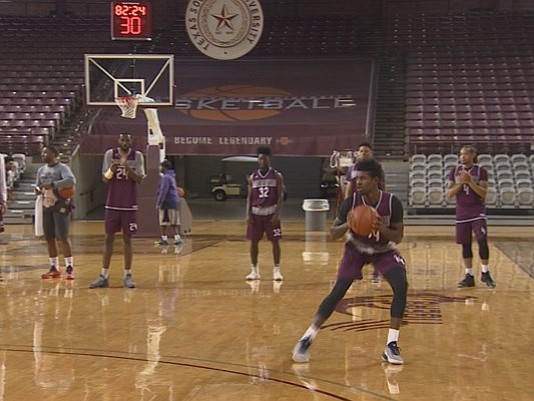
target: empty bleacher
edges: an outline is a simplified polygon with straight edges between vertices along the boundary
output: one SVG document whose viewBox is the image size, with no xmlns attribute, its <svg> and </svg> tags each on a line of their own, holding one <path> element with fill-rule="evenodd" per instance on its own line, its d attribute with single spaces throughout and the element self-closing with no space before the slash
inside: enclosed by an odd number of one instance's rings
<svg viewBox="0 0 534 401">
<path fill-rule="evenodd" d="M 83 59 L 85 53 L 125 53 L 131 51 L 131 45 L 111 41 L 109 37 L 109 18 L 97 16 L 86 17 L 66 16 L 58 20 L 52 16 L 35 17 L 0 16 L 0 50 L 2 54 L 0 61 L 0 133 L 4 152 L 38 153 L 43 145 L 53 142 L 67 147 L 75 142 L 68 139 L 74 134 L 65 130 L 75 112 L 79 110 L 82 103 L 82 88 L 84 72 Z"/>
<path fill-rule="evenodd" d="M 506 14 L 482 11 L 459 14 L 449 14 L 444 16 L 419 14 L 395 19 L 390 28 L 389 37 L 395 49 L 407 54 L 407 67 L 405 128 L 411 153 L 448 152 L 456 151 L 459 145 L 470 142 L 476 143 L 479 150 L 492 153 L 502 150 L 509 152 L 528 152 L 534 133 L 533 101 L 534 92 L 534 27 L 532 14 Z"/>
<path fill-rule="evenodd" d="M 516 154 L 511 155 L 499 153 L 494 155 L 488 154 L 479 154 L 477 163 L 488 171 L 488 192 L 486 198 L 487 207 L 493 209 L 532 209 L 534 205 L 534 192 L 533 188 L 534 172 L 534 155 Z M 455 200 L 447 198 L 446 194 L 449 183 L 448 178 L 449 172 L 458 165 L 458 158 L 456 154 L 413 154 L 410 159 L 409 180 L 409 206 L 413 208 L 436 208 L 455 208 Z"/>
</svg>

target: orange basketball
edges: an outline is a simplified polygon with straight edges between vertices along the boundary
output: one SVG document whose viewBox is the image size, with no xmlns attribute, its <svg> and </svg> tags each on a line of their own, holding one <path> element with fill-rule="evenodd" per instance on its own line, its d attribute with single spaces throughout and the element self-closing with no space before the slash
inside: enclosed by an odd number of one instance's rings
<svg viewBox="0 0 534 401">
<path fill-rule="evenodd" d="M 58 188 L 58 192 L 60 196 L 66 199 L 69 199 L 73 197 L 76 191 L 76 189 L 73 185 L 73 187 L 62 187 Z"/>
<path fill-rule="evenodd" d="M 372 231 L 379 218 L 379 216 L 375 209 L 369 206 L 365 205 L 358 205 L 357 207 L 350 211 L 347 217 L 347 222 L 351 230 L 357 234 L 361 236 L 367 237 Z"/>
<path fill-rule="evenodd" d="M 180 198 L 183 198 L 185 196 L 185 192 L 184 188 L 180 187 L 177 187 L 178 195 L 179 193 Z"/>
</svg>

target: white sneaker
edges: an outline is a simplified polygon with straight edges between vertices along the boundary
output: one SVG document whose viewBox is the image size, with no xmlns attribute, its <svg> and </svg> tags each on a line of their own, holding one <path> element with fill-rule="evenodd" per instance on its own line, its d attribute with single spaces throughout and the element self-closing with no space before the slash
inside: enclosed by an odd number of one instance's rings
<svg viewBox="0 0 534 401">
<path fill-rule="evenodd" d="M 397 344 L 397 342 L 393 341 L 388 344 L 385 348 L 382 355 L 382 359 L 385 361 L 395 365 L 401 365 L 405 362 L 404 361 L 400 354 L 400 349 Z"/>
<path fill-rule="evenodd" d="M 260 279 L 260 275 L 259 272 L 255 271 L 251 271 L 251 273 L 247 275 L 245 279 L 248 281 L 251 280 L 258 280 Z"/>
<path fill-rule="evenodd" d="M 274 271 L 273 274 L 273 280 L 276 281 L 283 281 L 283 277 L 280 272 L 281 271 Z"/>
<path fill-rule="evenodd" d="M 312 342 L 309 337 L 305 337 L 297 342 L 293 350 L 292 358 L 294 362 L 301 363 L 305 363 L 309 362 L 310 357 L 310 353 L 309 349 Z"/>
</svg>

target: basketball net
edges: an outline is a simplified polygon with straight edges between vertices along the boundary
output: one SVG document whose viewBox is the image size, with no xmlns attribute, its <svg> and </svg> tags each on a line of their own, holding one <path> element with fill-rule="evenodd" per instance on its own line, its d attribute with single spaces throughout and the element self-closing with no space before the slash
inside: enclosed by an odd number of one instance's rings
<svg viewBox="0 0 534 401">
<path fill-rule="evenodd" d="M 139 101 L 143 98 L 139 97 L 131 96 L 126 96 L 124 97 L 116 97 L 115 102 L 122 112 L 121 117 L 129 118 L 132 119 L 136 119 L 136 112 Z"/>
<path fill-rule="evenodd" d="M 151 145 L 165 144 L 165 140 L 160 125 L 157 108 L 144 108 L 144 112 L 146 116 L 148 124 L 148 143 Z M 122 112 L 121 117 L 136 119 L 136 112 L 140 101 L 147 103 L 155 102 L 152 98 L 139 95 L 132 96 L 116 97 L 115 102 Z"/>
</svg>

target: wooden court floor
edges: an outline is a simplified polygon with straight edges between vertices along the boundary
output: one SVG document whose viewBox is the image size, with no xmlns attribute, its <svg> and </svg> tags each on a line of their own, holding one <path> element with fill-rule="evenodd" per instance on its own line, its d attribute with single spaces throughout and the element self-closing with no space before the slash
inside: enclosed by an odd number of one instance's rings
<svg viewBox="0 0 534 401">
<path fill-rule="evenodd" d="M 400 249 L 407 262 L 410 288 L 407 312 L 399 343 L 406 362 L 402 368 L 384 364 L 379 357 L 386 341 L 390 292 L 386 283 L 372 284 L 368 267 L 363 280 L 355 283 L 316 339 L 309 364 L 292 364 L 291 349 L 309 324 L 318 305 L 331 287 L 342 248 L 341 241 L 332 241 L 320 233 L 305 233 L 303 222 L 285 222 L 282 249 L 283 284 L 271 282 L 271 245 L 264 240 L 260 245 L 261 280 L 250 285 L 243 279 L 249 271 L 248 244 L 245 240 L 243 222 L 207 221 L 197 223 L 182 247 L 154 247 L 154 238 L 134 238 L 134 277 L 139 288 L 126 290 L 121 286 L 122 266 L 121 242 L 118 236 L 108 289 L 88 289 L 88 284 L 100 273 L 104 230 L 102 222 L 73 222 L 72 228 L 76 270 L 75 282 L 39 279 L 48 264 L 44 242 L 34 238 L 29 226 L 8 226 L 2 237 L 10 242 L 0 246 L 2 281 L 0 287 L 0 400 L 185 400 L 190 401 L 237 400 L 253 401 L 404 400 L 504 400 L 525 401 L 534 399 L 532 344 L 534 299 L 532 274 L 534 255 L 534 228 L 490 227 L 491 270 L 498 287 L 488 290 L 479 281 L 474 289 L 456 289 L 456 284 L 463 276 L 459 246 L 454 244 L 452 227 L 408 227 Z"/>
</svg>

